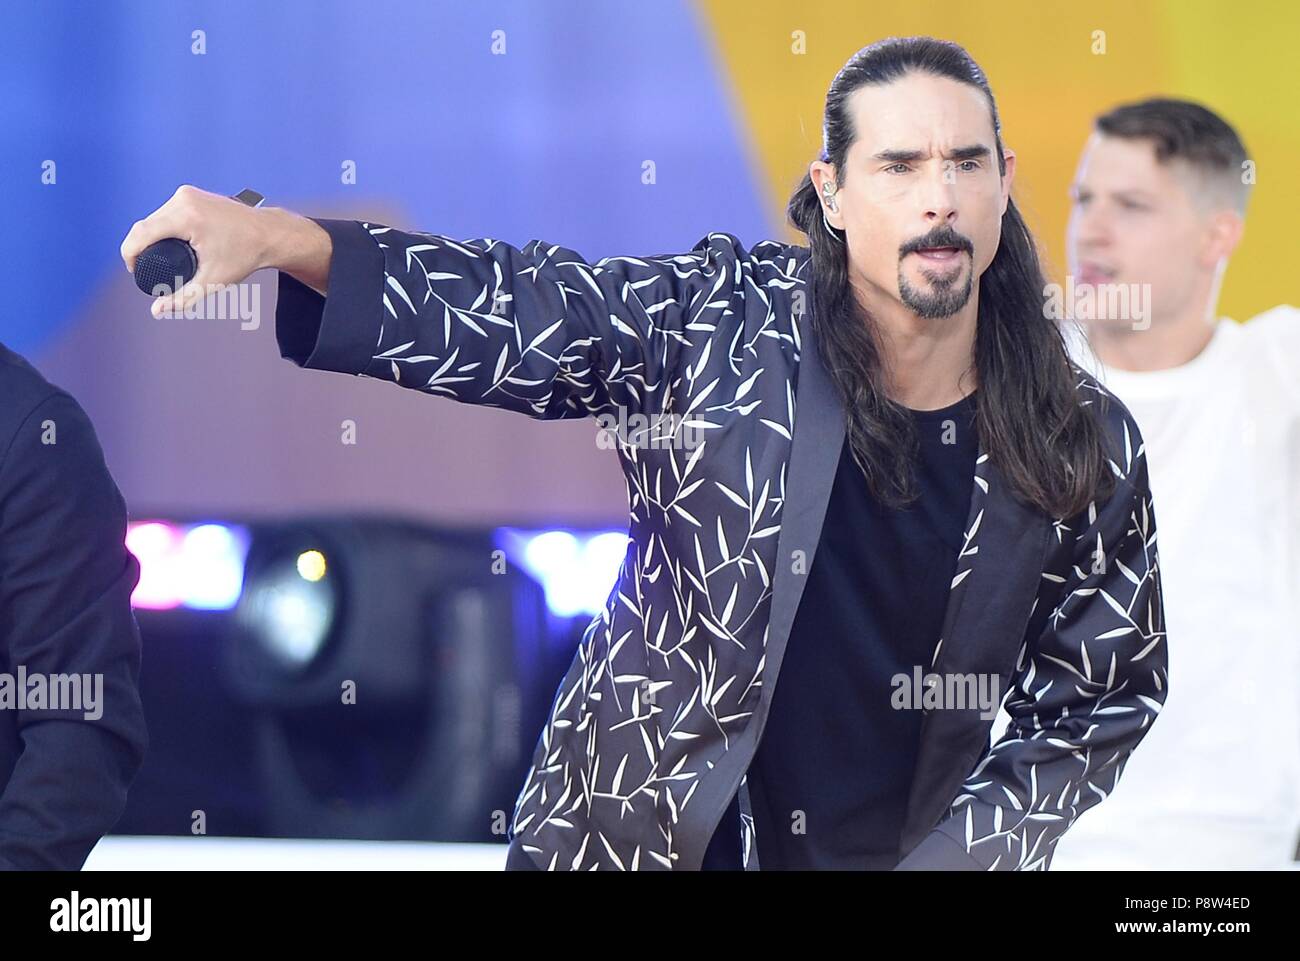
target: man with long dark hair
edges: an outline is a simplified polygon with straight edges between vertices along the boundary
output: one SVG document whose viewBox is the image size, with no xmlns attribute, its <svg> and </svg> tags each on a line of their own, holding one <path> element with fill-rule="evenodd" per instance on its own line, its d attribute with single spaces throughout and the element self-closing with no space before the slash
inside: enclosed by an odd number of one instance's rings
<svg viewBox="0 0 1300 961">
<path fill-rule="evenodd" d="M 192 304 L 210 284 L 236 282 L 263 265 L 280 269 L 276 327 L 281 354 L 301 366 L 374 377 L 463 402 L 497 406 L 539 419 L 653 417 L 670 424 L 652 445 L 621 437 L 618 452 L 629 489 L 629 550 L 605 610 L 593 620 L 558 691 L 511 821 L 508 866 L 550 869 L 869 868 L 1047 869 L 1061 834 L 1114 788 L 1127 758 L 1156 718 L 1168 685 L 1153 513 L 1140 434 L 1127 411 L 1068 359 L 1028 231 L 1009 197 L 1015 156 L 1005 149 L 985 75 L 959 46 L 926 38 L 890 39 L 859 51 L 836 77 L 826 101 L 826 148 L 789 205 L 809 248 L 711 233 L 687 254 L 585 260 L 571 249 L 534 240 L 525 247 L 249 208 L 188 186 L 130 231 L 121 248 L 128 269 L 144 246 L 164 236 L 184 236 L 200 251 L 200 272 L 188 290 L 155 302 L 155 313 Z M 1004 701 L 1014 726 L 991 746 L 990 721 Z M 700 444 L 674 444 L 686 427 L 703 433 Z"/>
</svg>

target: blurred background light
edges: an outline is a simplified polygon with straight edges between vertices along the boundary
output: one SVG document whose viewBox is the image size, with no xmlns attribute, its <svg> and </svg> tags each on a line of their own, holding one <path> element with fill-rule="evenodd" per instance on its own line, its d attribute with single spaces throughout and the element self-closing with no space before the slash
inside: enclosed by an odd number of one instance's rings
<svg viewBox="0 0 1300 961">
<path fill-rule="evenodd" d="M 628 534 L 622 530 L 582 531 L 561 528 L 534 530 L 504 527 L 498 529 L 498 543 L 509 561 L 519 564 L 543 586 L 549 611 L 558 617 L 594 616 L 602 610 L 615 582 L 628 546 Z"/>
<path fill-rule="evenodd" d="M 147 520 L 127 524 L 126 546 L 140 563 L 141 570 L 138 584 L 132 595 L 132 604 L 136 609 L 165 610 L 182 607 L 197 610 L 229 610 L 239 599 L 249 535 L 243 527 L 213 523 L 184 524 L 171 521 Z"/>
</svg>

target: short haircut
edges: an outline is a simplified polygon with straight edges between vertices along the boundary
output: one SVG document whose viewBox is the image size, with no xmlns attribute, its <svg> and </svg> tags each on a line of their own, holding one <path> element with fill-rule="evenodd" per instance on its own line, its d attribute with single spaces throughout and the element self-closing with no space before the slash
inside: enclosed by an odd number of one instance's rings
<svg viewBox="0 0 1300 961">
<path fill-rule="evenodd" d="M 1095 128 L 1103 135 L 1125 139 L 1148 139 L 1153 140 L 1158 163 L 1165 164 L 1175 158 L 1182 160 L 1198 176 L 1210 195 L 1217 194 L 1220 200 L 1244 215 L 1251 185 L 1245 175 L 1247 168 L 1247 152 L 1237 132 L 1221 117 L 1201 104 L 1186 100 L 1167 98 L 1153 98 L 1116 107 L 1095 120 Z M 1205 207 L 1214 198 L 1203 195 L 1192 198 Z"/>
</svg>

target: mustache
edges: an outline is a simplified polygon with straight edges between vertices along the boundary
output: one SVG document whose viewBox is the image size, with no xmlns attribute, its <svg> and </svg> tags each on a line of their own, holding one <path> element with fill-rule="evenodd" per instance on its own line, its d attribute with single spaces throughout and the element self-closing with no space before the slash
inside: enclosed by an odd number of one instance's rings
<svg viewBox="0 0 1300 961">
<path fill-rule="evenodd" d="M 900 246 L 899 253 L 900 259 L 907 254 L 928 248 L 945 247 L 951 247 L 973 255 L 973 245 L 969 239 L 958 233 L 950 226 L 945 225 L 937 228 L 925 235 L 906 242 Z"/>
</svg>

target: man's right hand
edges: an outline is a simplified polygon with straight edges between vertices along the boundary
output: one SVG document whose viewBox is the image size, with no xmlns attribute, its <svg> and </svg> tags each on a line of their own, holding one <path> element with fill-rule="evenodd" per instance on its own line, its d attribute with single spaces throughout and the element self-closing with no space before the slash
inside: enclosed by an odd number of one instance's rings
<svg viewBox="0 0 1300 961">
<path fill-rule="evenodd" d="M 204 297 L 209 285 L 237 284 L 259 269 L 273 267 L 288 271 L 323 294 L 327 279 L 331 247 L 328 234 L 315 223 L 281 208 L 269 207 L 253 208 L 226 196 L 212 193 L 184 184 L 158 209 L 132 226 L 119 250 L 128 272 L 134 272 L 136 258 L 148 245 L 171 236 L 189 242 L 198 257 L 198 271 L 178 294 L 159 296 L 150 307 L 155 318 L 167 311 L 182 311 Z"/>
</svg>

